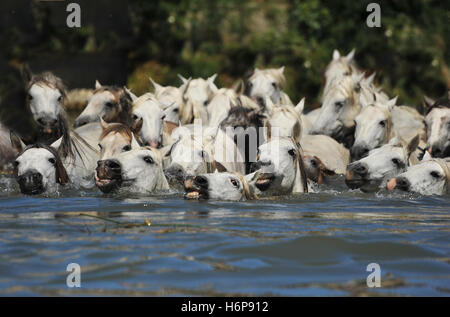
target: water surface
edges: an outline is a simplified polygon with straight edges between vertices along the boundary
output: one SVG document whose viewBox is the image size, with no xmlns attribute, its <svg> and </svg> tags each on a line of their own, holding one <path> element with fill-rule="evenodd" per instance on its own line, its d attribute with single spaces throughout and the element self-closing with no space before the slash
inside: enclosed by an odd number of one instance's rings
<svg viewBox="0 0 450 317">
<path fill-rule="evenodd" d="M 399 194 L 365 194 L 340 187 L 338 191 L 323 187 L 318 194 L 297 195 L 278 199 L 243 202 L 187 201 L 177 194 L 143 197 L 124 193 L 114 196 L 106 196 L 95 190 L 90 191 L 68 190 L 51 197 L 27 197 L 20 194 L 12 180 L 1 176 L 0 184 L 0 296 L 89 295 L 128 295 L 161 296 L 196 295 L 200 296 L 233 295 L 317 296 L 402 295 L 448 296 L 450 292 L 450 240 L 449 211 L 450 197 L 427 197 Z M 369 263 L 378 263 L 381 268 L 381 288 L 368 288 L 366 284 L 367 273 L 366 268 Z M 81 288 L 67 288 L 66 283 L 68 263 L 78 263 L 81 267 Z"/>
</svg>

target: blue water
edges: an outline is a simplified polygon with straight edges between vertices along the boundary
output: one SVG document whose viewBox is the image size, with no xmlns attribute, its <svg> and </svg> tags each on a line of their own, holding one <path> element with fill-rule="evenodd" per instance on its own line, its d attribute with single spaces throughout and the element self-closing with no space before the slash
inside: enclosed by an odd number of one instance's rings
<svg viewBox="0 0 450 317">
<path fill-rule="evenodd" d="M 449 213 L 450 197 L 427 197 L 384 193 L 364 194 L 358 191 L 348 191 L 343 185 L 338 191 L 324 188 L 318 193 L 247 202 L 224 202 L 186 201 L 179 195 L 159 195 L 148 197 L 120 194 L 116 196 L 105 196 L 96 190 L 88 191 L 68 190 L 51 197 L 26 197 L 19 193 L 12 180 L 0 176 L 0 296 L 89 295 L 123 295 L 166 296 L 189 295 L 207 296 L 226 295 L 259 295 L 318 296 L 407 295 L 448 296 L 450 292 L 450 238 Z M 81 268 L 81 288 L 70 288 L 65 284 L 68 273 L 66 268 L 69 263 L 78 263 Z M 379 263 L 381 270 L 381 288 L 367 288 L 366 279 L 369 274 L 366 270 L 368 263 Z"/>
</svg>

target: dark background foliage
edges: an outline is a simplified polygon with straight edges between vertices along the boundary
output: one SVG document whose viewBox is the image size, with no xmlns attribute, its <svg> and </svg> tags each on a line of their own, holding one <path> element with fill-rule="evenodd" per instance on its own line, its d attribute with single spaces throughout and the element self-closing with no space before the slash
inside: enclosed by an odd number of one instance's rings
<svg viewBox="0 0 450 317">
<path fill-rule="evenodd" d="M 366 24 L 368 1 L 283 0 L 279 1 L 259 0 L 184 0 L 173 1 L 119 0 L 78 0 L 82 10 L 82 27 L 71 29 L 66 26 L 66 7 L 69 1 L 2 0 L 0 22 L 1 34 L 0 63 L 1 79 L 0 83 L 1 113 L 5 116 L 5 108 L 21 109 L 24 100 L 17 93 L 15 100 L 10 95 L 22 86 L 17 70 L 23 62 L 28 62 L 34 71 L 51 70 L 64 79 L 70 88 L 92 87 L 95 79 L 107 84 L 126 84 L 138 94 L 151 90 L 148 76 L 165 85 L 180 85 L 177 73 L 194 77 L 206 77 L 218 72 L 218 86 L 229 86 L 239 78 L 244 78 L 255 67 L 286 67 L 287 85 L 285 89 L 295 103 L 305 95 L 309 109 L 319 106 L 324 69 L 329 62 L 334 48 L 345 54 L 356 48 L 356 60 L 361 68 L 369 72 L 377 71 L 377 82 L 392 96 L 399 95 L 400 103 L 418 107 L 424 94 L 434 97 L 441 97 L 450 86 L 450 53 L 448 41 L 450 32 L 450 5 L 449 1 L 420 0 L 400 1 L 377 1 L 381 6 L 381 28 L 368 28 Z"/>
</svg>

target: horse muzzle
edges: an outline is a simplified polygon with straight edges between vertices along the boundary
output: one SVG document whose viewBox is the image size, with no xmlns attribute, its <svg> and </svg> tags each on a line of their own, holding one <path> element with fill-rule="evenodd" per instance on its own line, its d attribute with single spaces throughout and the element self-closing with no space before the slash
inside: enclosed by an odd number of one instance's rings
<svg viewBox="0 0 450 317">
<path fill-rule="evenodd" d="M 369 180 L 367 179 L 368 175 L 368 168 L 366 164 L 358 162 L 355 162 L 348 165 L 347 168 L 345 182 L 347 186 L 351 189 L 356 189 L 360 188 L 368 182 Z"/>
<path fill-rule="evenodd" d="M 193 200 L 198 199 L 208 199 L 209 197 L 208 187 L 209 187 L 208 179 L 204 176 L 200 175 L 199 176 L 193 177 L 188 177 L 184 182 L 184 187 L 185 191 L 184 198 Z"/>
<path fill-rule="evenodd" d="M 42 132 L 47 135 L 51 135 L 57 132 L 58 128 L 58 120 L 53 118 L 46 118 L 42 117 L 42 118 L 37 119 L 37 121 Z"/>
<path fill-rule="evenodd" d="M 394 178 L 391 179 L 387 182 L 386 187 L 389 191 L 393 191 L 394 189 L 398 189 L 404 191 L 409 192 L 410 190 L 411 185 L 409 181 L 404 177 L 400 177 Z"/>
<path fill-rule="evenodd" d="M 42 174 L 36 171 L 29 171 L 19 176 L 18 176 L 17 180 L 20 187 L 20 189 L 23 194 L 30 195 L 37 195 L 42 193 L 46 190 L 45 189 L 43 185 L 43 179 Z"/>
<path fill-rule="evenodd" d="M 122 181 L 121 164 L 116 160 L 110 159 L 108 160 L 98 161 L 96 171 L 94 176 L 97 187 L 104 193 L 108 193 L 121 187 Z"/>
</svg>

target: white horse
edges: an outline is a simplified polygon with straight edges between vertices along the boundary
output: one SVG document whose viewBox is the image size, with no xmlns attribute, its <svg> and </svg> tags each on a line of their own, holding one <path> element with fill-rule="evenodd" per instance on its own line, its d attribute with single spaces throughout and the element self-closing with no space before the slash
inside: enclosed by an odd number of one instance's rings
<svg viewBox="0 0 450 317">
<path fill-rule="evenodd" d="M 14 151 L 11 144 L 10 137 L 10 133 L 0 122 L 0 170 L 6 168 L 8 164 L 9 164 L 14 161 L 15 155 Z"/>
<path fill-rule="evenodd" d="M 102 192 L 107 193 L 120 188 L 126 188 L 129 192 L 150 193 L 155 191 L 168 190 L 169 186 L 163 171 L 163 161 L 162 154 L 159 150 L 149 147 L 140 147 L 124 152 L 120 153 L 113 158 L 103 161 L 103 163 L 97 167 L 95 175 L 96 185 Z"/>
<path fill-rule="evenodd" d="M 308 192 L 308 188 L 305 170 L 304 169 L 302 154 L 298 145 L 293 138 L 287 137 L 272 137 L 272 139 L 259 147 L 258 161 L 256 162 L 255 167 L 257 170 L 254 175 L 250 174 L 246 177 L 250 178 L 249 184 L 255 188 L 255 191 L 258 196 L 262 195 L 273 196 L 294 193 L 303 193 Z"/>
<path fill-rule="evenodd" d="M 354 61 L 355 50 L 353 49 L 349 54 L 345 56 L 341 56 L 338 50 L 334 50 L 333 53 L 332 60 L 327 67 L 325 73 L 325 81 L 326 79 L 323 95 L 327 94 L 330 88 L 331 84 L 335 79 L 339 79 L 345 76 L 349 76 L 359 73 L 359 70 L 356 65 Z"/>
<path fill-rule="evenodd" d="M 129 124 L 130 116 L 130 112 L 132 104 L 132 99 L 125 88 L 113 86 L 102 86 L 97 80 L 95 83 L 95 90 L 89 99 L 87 105 L 80 115 L 75 119 L 74 126 L 76 128 L 92 122 L 98 122 L 100 117 L 107 122 L 117 122 L 127 124 Z"/>
<path fill-rule="evenodd" d="M 20 186 L 22 193 L 34 195 L 34 194 L 53 193 L 59 188 L 58 184 L 63 185 L 70 183 L 78 187 L 90 188 L 94 186 L 93 177 L 93 172 L 97 161 L 99 157 L 99 152 L 93 148 L 81 137 L 77 134 L 64 129 L 62 137 L 56 141 L 50 146 L 36 144 L 26 147 L 17 136 L 11 133 L 11 143 L 17 154 L 15 162 L 16 178 Z M 67 129 L 67 121 L 63 124 Z M 58 120 L 66 120 L 62 118 Z"/>
<path fill-rule="evenodd" d="M 302 136 L 309 133 L 303 129 L 302 111 L 303 112 L 305 101 L 304 97 L 295 107 L 290 105 L 283 105 L 277 106 L 273 105 L 271 99 L 267 98 L 266 101 L 266 119 L 264 120 L 264 124 L 266 135 L 266 139 L 270 139 L 272 128 L 277 134 L 277 136 L 293 137 L 298 143 Z"/>
<path fill-rule="evenodd" d="M 389 191 L 393 191 L 395 188 L 403 191 L 418 193 L 424 195 L 442 195 L 450 193 L 450 161 L 442 159 L 435 158 L 433 159 L 423 161 L 416 165 L 409 167 L 407 171 L 388 181 L 386 186 Z"/>
<path fill-rule="evenodd" d="M 151 94 L 145 94 L 137 99 L 133 95 L 132 118 L 133 123 L 137 123 L 141 126 L 139 134 L 144 145 L 156 148 L 162 147 L 164 143 L 163 136 L 163 129 L 165 116 L 161 103 Z"/>
<path fill-rule="evenodd" d="M 329 91 L 324 97 L 324 101 L 319 114 L 314 124 L 311 134 L 324 134 L 332 137 L 341 143 L 343 143 L 349 148 L 353 142 L 354 120 L 361 110 L 360 98 L 361 84 L 364 74 L 358 75 L 347 76 L 334 80 Z"/>
<path fill-rule="evenodd" d="M 263 108 L 265 107 L 265 101 L 267 97 L 271 99 L 274 104 L 284 104 L 293 105 L 288 95 L 280 89 L 285 85 L 284 66 L 277 69 L 267 69 L 261 70 L 256 67 L 252 75 L 248 80 L 245 93 Z"/>
<path fill-rule="evenodd" d="M 395 106 L 397 98 L 394 98 L 385 104 L 377 103 L 364 107 L 361 111 L 355 118 L 355 126 L 354 143 L 351 149 L 352 160 L 358 160 L 368 154 L 370 150 L 377 148 L 389 142 L 395 135 L 395 131 L 391 119 L 391 111 Z"/>
<path fill-rule="evenodd" d="M 352 163 L 347 166 L 346 179 L 347 186 L 352 189 L 360 188 L 362 191 L 367 192 L 375 191 L 381 188 L 385 187 L 387 180 L 405 171 L 409 165 L 418 164 L 418 160 L 412 158 L 412 154 L 416 149 L 419 143 L 419 137 L 418 135 L 408 143 L 396 137 L 387 144 L 371 150 L 366 157 Z"/>
<path fill-rule="evenodd" d="M 34 119 L 37 123 L 40 129 L 40 138 L 44 140 L 47 145 L 62 136 L 62 123 L 58 120 L 64 112 L 63 107 L 66 100 L 66 89 L 61 79 L 50 72 L 46 72 L 39 74 L 33 74 L 27 66 L 24 66 L 22 70 L 22 76 L 25 82 L 27 97 L 26 101 Z"/>
<path fill-rule="evenodd" d="M 217 75 L 217 73 L 205 80 L 201 78 L 191 79 L 187 79 L 180 75 L 179 76 L 183 83 L 180 87 L 180 95 L 181 97 L 179 110 L 179 114 L 182 124 L 190 124 L 196 119 L 202 119 L 202 125 L 208 125 L 208 114 L 206 108 L 218 90 L 217 86 L 213 83 Z"/>
<path fill-rule="evenodd" d="M 157 83 L 151 78 L 148 78 L 154 87 L 154 96 L 159 102 L 163 110 L 164 110 L 165 116 L 164 120 L 169 122 L 178 123 L 180 119 L 179 115 L 179 111 L 181 99 L 181 92 L 178 87 L 168 86 L 163 86 Z"/>
<path fill-rule="evenodd" d="M 217 172 L 215 173 L 201 174 L 193 178 L 186 179 L 184 183 L 185 193 L 184 197 L 187 199 L 210 199 L 217 200 L 238 201 L 256 199 L 257 197 L 254 192 L 254 188 L 250 187 L 245 177 L 240 174 L 235 173 L 223 172 L 221 173 Z"/>
<path fill-rule="evenodd" d="M 425 119 L 427 135 L 427 149 L 433 157 L 443 158 L 450 157 L 450 90 L 446 99 L 437 101 L 425 102 L 426 110 L 426 115 Z"/>
<path fill-rule="evenodd" d="M 135 137 L 139 134 L 139 130 L 133 130 L 127 126 L 123 124 L 119 123 L 107 123 L 102 119 L 100 119 L 102 130 L 101 135 L 97 138 L 98 146 L 100 153 L 100 160 L 103 160 L 115 157 L 120 153 L 125 152 L 131 151 L 133 149 L 140 148 L 140 144 Z"/>
</svg>

